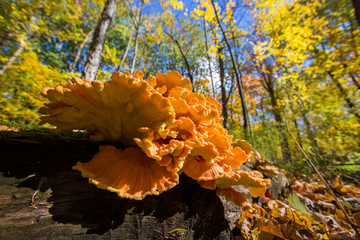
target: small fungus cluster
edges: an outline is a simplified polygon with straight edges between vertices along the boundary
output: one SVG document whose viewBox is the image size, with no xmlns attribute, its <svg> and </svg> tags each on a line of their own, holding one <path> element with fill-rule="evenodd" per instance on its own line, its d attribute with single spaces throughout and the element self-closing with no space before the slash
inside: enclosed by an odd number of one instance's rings
<svg viewBox="0 0 360 240">
<path fill-rule="evenodd" d="M 41 124 L 47 123 L 56 126 L 55 132 L 77 129 L 87 130 L 92 141 L 103 141 L 120 144 L 128 147 L 124 149 L 118 149 L 111 145 L 102 146 L 90 162 L 85 163 L 79 162 L 72 168 L 80 171 L 83 177 L 89 178 L 90 182 L 100 188 L 115 192 L 121 197 L 140 200 L 149 195 L 157 195 L 176 186 L 179 182 L 179 175 L 183 173 L 197 181 L 202 187 L 213 190 L 240 205 L 248 205 L 246 197 L 231 186 L 240 185 L 248 187 L 252 196 L 258 197 L 264 194 L 271 181 L 266 179 L 257 171 L 249 172 L 238 170 L 241 164 L 246 162 L 252 150 L 251 145 L 244 141 L 238 141 L 232 142 L 232 138 L 221 125 L 221 105 L 213 98 L 192 92 L 192 87 L 189 79 L 183 78 L 177 71 L 171 71 L 166 74 L 160 73 L 143 80 L 143 73 L 138 71 L 132 75 L 128 73 L 113 72 L 110 82 L 91 81 L 74 78 L 72 82 L 61 84 L 57 87 L 44 89 L 42 94 L 51 101 L 38 111 L 46 116 L 41 117 Z"/>
</svg>

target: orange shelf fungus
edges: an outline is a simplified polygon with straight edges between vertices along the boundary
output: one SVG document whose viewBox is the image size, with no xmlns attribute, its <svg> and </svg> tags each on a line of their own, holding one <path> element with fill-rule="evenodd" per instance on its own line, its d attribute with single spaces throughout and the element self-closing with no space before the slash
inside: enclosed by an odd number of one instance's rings
<svg viewBox="0 0 360 240">
<path fill-rule="evenodd" d="M 140 200 L 149 195 L 157 195 L 164 191 L 168 190 L 178 184 L 179 180 L 178 174 L 167 171 L 165 167 L 160 166 L 156 161 L 146 156 L 139 148 L 133 147 L 129 147 L 123 150 L 108 145 L 106 146 L 100 147 L 100 151 L 96 154 L 90 162 L 84 163 L 79 162 L 72 168 L 80 171 L 83 177 L 88 178 L 90 182 L 96 185 L 97 187 L 117 193 L 120 197 Z"/>
<path fill-rule="evenodd" d="M 157 92 L 153 92 L 151 87 L 142 78 L 143 74 L 137 71 L 134 75 L 116 72 L 111 75 L 111 80 L 104 83 L 100 81 L 93 81 L 83 80 L 76 78 L 66 84 L 61 84 L 55 88 L 45 88 L 41 94 L 47 98 L 53 103 L 47 104 L 38 111 L 42 114 L 49 115 L 41 117 L 41 124 L 46 123 L 56 126 L 56 131 L 60 132 L 75 129 L 80 129 L 87 130 L 90 134 L 90 139 L 96 141 L 118 142 L 130 146 L 135 146 L 134 138 L 141 137 L 146 133 L 137 130 L 140 128 L 146 127 L 152 130 L 152 134 L 164 136 L 168 131 L 164 126 L 174 124 L 175 118 L 175 114 L 169 100 Z"/>
<path fill-rule="evenodd" d="M 237 169 L 246 162 L 252 152 L 252 146 L 244 141 L 233 141 L 231 135 L 221 126 L 221 106 L 213 97 L 206 97 L 201 94 L 193 93 L 189 79 L 183 78 L 177 71 L 171 71 L 166 74 L 158 73 L 143 80 L 143 73 L 139 72 L 133 74 L 116 72 L 111 75 L 111 80 L 106 82 L 81 80 L 76 78 L 71 82 L 52 88 L 45 88 L 42 94 L 51 101 L 38 111 L 46 116 L 41 117 L 41 124 L 48 123 L 56 127 L 55 131 L 59 132 L 76 129 L 88 130 L 91 141 L 102 141 L 121 144 L 128 148 L 118 149 L 110 145 L 103 146 L 90 162 L 84 163 L 78 162 L 73 168 L 80 171 L 82 175 L 98 187 L 117 193 L 120 197 L 140 200 L 149 195 L 157 195 L 174 187 L 179 181 L 179 175 L 183 173 L 197 181 L 204 188 L 215 190 L 221 195 L 239 205 L 248 206 L 245 196 L 231 187 L 237 185 L 243 185 L 249 188 L 251 194 L 255 197 L 261 196 L 265 191 L 271 180 L 263 179 L 261 173 L 255 171 L 251 172 L 245 172 Z"/>
</svg>

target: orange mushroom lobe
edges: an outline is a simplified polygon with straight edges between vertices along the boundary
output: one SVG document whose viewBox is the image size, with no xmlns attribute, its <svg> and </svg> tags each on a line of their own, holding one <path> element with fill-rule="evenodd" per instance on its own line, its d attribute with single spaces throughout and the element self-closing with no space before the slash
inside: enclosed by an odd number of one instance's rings
<svg viewBox="0 0 360 240">
<path fill-rule="evenodd" d="M 83 177 L 89 178 L 89 182 L 94 184 L 100 188 L 115 192 L 121 197 L 140 200 L 149 195 L 157 195 L 173 187 L 178 184 L 179 178 L 178 174 L 167 171 L 165 167 L 158 165 L 155 160 L 148 158 L 138 147 L 130 147 L 123 150 L 117 149 L 110 145 L 100 147 L 100 151 L 96 154 L 90 162 L 84 163 L 79 162 L 72 168 L 80 171 Z"/>
</svg>

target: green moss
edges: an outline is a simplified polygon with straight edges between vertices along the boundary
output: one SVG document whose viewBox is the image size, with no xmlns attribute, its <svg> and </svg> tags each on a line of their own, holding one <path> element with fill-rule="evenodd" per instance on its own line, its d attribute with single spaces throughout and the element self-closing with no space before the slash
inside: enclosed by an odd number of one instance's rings
<svg viewBox="0 0 360 240">
<path fill-rule="evenodd" d="M 19 138 L 30 138 L 43 137 L 66 140 L 67 139 L 81 139 L 85 140 L 88 139 L 88 133 L 85 131 L 67 131 L 60 134 L 57 134 L 53 132 L 50 128 L 44 126 L 34 125 L 24 125 L 12 122 L 1 122 L 0 120 L 0 125 L 6 126 L 10 128 L 14 128 L 18 130 L 19 131 L 0 131 L 0 139 Z"/>
</svg>

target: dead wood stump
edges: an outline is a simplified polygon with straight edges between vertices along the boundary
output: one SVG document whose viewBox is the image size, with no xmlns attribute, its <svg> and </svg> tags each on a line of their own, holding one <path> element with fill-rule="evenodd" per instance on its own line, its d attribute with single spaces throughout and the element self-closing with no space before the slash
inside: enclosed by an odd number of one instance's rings
<svg viewBox="0 0 360 240">
<path fill-rule="evenodd" d="M 232 239 L 232 230 L 234 223 L 240 216 L 240 209 L 232 204 L 223 200 L 212 191 L 201 188 L 196 182 L 185 176 L 180 176 L 180 184 L 172 189 L 157 196 L 149 196 L 140 201 L 119 198 L 116 194 L 97 188 L 82 177 L 80 172 L 70 169 L 78 161 L 88 162 L 98 150 L 99 144 L 91 143 L 85 140 L 69 139 L 53 136 L 25 136 L 21 133 L 1 133 L 0 140 L 0 239 L 10 240 L 29 239 Z"/>
</svg>

